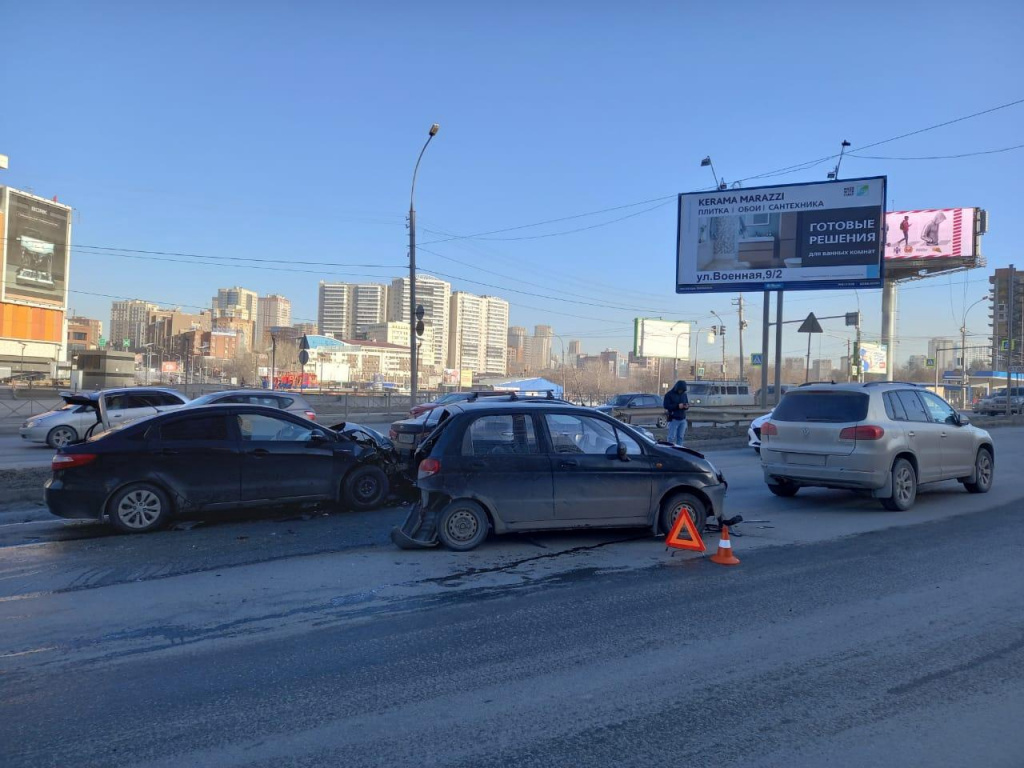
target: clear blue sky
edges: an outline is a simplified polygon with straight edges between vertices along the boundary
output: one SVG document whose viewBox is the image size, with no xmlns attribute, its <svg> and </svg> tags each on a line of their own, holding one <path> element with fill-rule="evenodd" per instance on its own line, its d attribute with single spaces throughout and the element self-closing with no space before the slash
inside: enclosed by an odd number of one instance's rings
<svg viewBox="0 0 1024 768">
<path fill-rule="evenodd" d="M 40 2 L 4 5 L 0 150 L 12 159 L 0 182 L 62 200 L 76 208 L 73 241 L 80 245 L 230 257 L 368 265 L 349 267 L 211 265 L 124 257 L 79 247 L 73 257 L 70 300 L 76 312 L 110 321 L 108 294 L 205 307 L 218 286 L 236 285 L 290 296 L 296 320 L 315 318 L 318 279 L 389 280 L 406 267 L 405 217 L 412 166 L 431 122 L 442 124 L 421 168 L 417 197 L 421 243 L 420 268 L 452 276 L 455 288 L 500 295 L 512 302 L 512 324 L 551 323 L 564 338 L 582 338 L 585 349 L 630 348 L 633 316 L 672 316 L 712 323 L 709 311 L 730 312 L 731 296 L 679 297 L 674 292 L 675 208 L 671 203 L 606 226 L 534 240 L 474 239 L 428 244 L 442 233 L 473 234 L 657 198 L 713 183 L 698 161 L 708 153 L 728 181 L 831 154 L 845 138 L 857 147 L 1024 97 L 1024 5 L 1018 2 L 934 3 L 678 2 L 182 3 Z M 991 224 L 983 249 L 992 268 L 1014 259 L 1021 223 L 1023 150 L 955 160 L 913 161 L 846 159 L 842 175 L 888 174 L 891 208 L 987 207 Z M 901 294 L 898 359 L 922 351 L 929 336 L 957 333 L 964 305 L 986 294 L 988 269 L 916 283 Z M 973 152 L 1024 143 L 1024 104 L 877 148 L 866 154 L 907 157 Z M 852 311 L 858 304 L 853 293 L 792 293 L 787 316 Z M 493 238 L 536 236 L 600 224 L 651 208 L 654 204 L 497 235 Z M 867 336 L 880 332 L 879 291 L 861 291 Z M 747 350 L 759 345 L 760 295 L 751 294 Z M 770 183 L 824 180 L 826 163 Z M 847 348 L 842 339 L 824 336 L 819 354 L 838 358 Z M 968 325 L 978 335 L 988 329 L 984 304 L 972 311 Z M 805 341 L 794 333 L 785 342 L 786 354 L 803 355 Z"/>
</svg>

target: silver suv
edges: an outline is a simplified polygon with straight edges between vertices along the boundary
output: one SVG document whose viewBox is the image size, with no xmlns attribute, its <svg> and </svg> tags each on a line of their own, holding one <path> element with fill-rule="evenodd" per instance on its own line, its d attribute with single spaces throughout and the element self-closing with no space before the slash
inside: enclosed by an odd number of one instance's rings
<svg viewBox="0 0 1024 768">
<path fill-rule="evenodd" d="M 987 397 L 980 400 L 974 407 L 975 413 L 986 415 L 1001 415 L 1007 412 L 1007 388 L 1003 387 L 997 390 Z M 1013 387 L 1009 389 L 1010 405 L 1010 414 L 1016 414 L 1024 413 L 1024 387 Z"/>
<path fill-rule="evenodd" d="M 994 471 L 994 448 L 987 431 L 975 427 L 942 398 L 916 385 L 887 382 L 874 382 L 866 384 L 819 384 L 800 387 L 785 394 L 769 420 L 761 428 L 761 458 L 765 481 L 773 494 L 786 497 L 795 495 L 801 486 L 869 490 L 889 510 L 907 510 L 913 505 L 919 484 L 956 479 L 971 493 L 987 493 L 992 486 Z"/>
</svg>

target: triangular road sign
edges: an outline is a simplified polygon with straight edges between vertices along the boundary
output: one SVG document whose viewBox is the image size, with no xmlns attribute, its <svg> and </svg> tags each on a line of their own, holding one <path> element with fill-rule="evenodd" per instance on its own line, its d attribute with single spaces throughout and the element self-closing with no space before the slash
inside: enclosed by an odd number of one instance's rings
<svg viewBox="0 0 1024 768">
<path fill-rule="evenodd" d="M 689 515 L 684 510 L 680 510 L 678 517 L 670 532 L 666 537 L 665 542 L 667 547 L 671 547 L 676 549 L 691 550 L 702 552 L 706 551 L 706 547 L 700 535 L 697 531 Z M 689 535 L 688 539 L 679 537 L 683 530 Z"/>
<path fill-rule="evenodd" d="M 824 332 L 823 331 L 822 327 L 815 316 L 812 311 L 807 317 L 798 329 L 798 332 L 811 334 Z"/>
</svg>

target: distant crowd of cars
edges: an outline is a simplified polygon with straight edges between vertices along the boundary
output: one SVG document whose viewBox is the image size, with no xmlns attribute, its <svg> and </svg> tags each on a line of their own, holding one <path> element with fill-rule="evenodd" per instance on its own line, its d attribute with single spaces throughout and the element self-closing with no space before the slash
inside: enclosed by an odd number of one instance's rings
<svg viewBox="0 0 1024 768">
<path fill-rule="evenodd" d="M 310 403 L 296 393 L 259 390 L 220 391 L 190 401 L 174 390 L 141 387 L 64 395 L 65 406 L 27 420 L 21 431 L 24 440 L 46 443 L 57 449 L 44 495 L 51 512 L 64 517 L 104 519 L 124 532 L 148 532 L 179 515 L 270 505 L 324 503 L 358 511 L 383 506 L 394 491 L 409 490 L 412 503 L 405 523 L 391 533 L 399 547 L 445 546 L 461 551 L 477 547 L 490 532 L 637 526 L 664 533 L 683 512 L 700 528 L 712 518 L 724 523 L 725 478 L 703 454 L 659 441 L 638 423 L 659 415 L 651 394 L 620 395 L 602 408 L 587 408 L 553 397 L 491 392 L 455 393 L 416 407 L 410 417 L 393 423 L 388 437 L 358 424 L 319 425 Z M 766 486 L 776 496 L 791 497 L 804 486 L 867 491 L 890 510 L 908 510 L 922 484 L 955 478 L 971 493 L 987 493 L 995 476 L 992 438 L 935 394 L 914 385 L 880 382 L 806 385 L 785 391 L 775 410 L 751 422 L 748 442 L 759 452 Z"/>
</svg>

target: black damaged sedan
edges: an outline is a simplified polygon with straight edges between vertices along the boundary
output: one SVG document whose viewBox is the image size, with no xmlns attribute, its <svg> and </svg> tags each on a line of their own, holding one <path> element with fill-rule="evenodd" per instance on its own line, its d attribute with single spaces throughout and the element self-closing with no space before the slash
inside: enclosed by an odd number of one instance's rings
<svg viewBox="0 0 1024 768">
<path fill-rule="evenodd" d="M 362 510 L 378 507 L 388 496 L 389 483 L 381 454 L 374 447 L 279 409 L 252 405 L 213 405 L 171 412 L 119 426 L 87 441 L 63 447 L 53 458 L 51 478 L 44 484 L 44 497 L 51 514 L 68 518 L 106 519 L 122 532 L 139 533 L 155 530 L 177 515 L 241 508 L 329 501 L 349 509 Z"/>
</svg>

